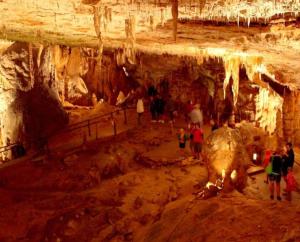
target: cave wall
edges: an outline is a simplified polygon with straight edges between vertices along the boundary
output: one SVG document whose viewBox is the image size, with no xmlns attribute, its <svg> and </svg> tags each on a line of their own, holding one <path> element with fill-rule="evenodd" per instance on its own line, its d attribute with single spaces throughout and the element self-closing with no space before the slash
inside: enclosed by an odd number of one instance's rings
<svg viewBox="0 0 300 242">
<path fill-rule="evenodd" d="M 283 112 L 283 132 L 285 137 L 287 141 L 290 141 L 296 145 L 300 145 L 300 104 L 299 106 L 300 100 L 300 92 L 298 91 L 285 91 L 284 95 Z"/>
<path fill-rule="evenodd" d="M 99 63 L 99 59 L 95 58 L 95 50 L 91 49 L 85 51 L 85 55 L 87 58 L 88 68 L 86 74 L 82 77 L 89 91 L 89 99 L 94 92 L 98 99 L 102 98 L 106 101 L 111 104 L 115 104 L 118 93 L 122 90 L 126 95 L 135 85 L 133 80 L 126 76 L 122 66 L 118 66 L 116 60 L 116 55 L 114 51 L 105 51 L 101 59 L 101 66 Z"/>
<path fill-rule="evenodd" d="M 39 146 L 38 142 L 34 142 L 46 137 L 62 127 L 67 123 L 68 118 L 59 100 L 57 90 L 58 84 L 54 76 L 52 61 L 53 56 L 49 47 L 36 46 L 25 43 L 16 42 L 4 51 L 1 57 L 0 64 L 0 74 L 2 82 L 0 84 L 0 94 L 2 103 L 2 107 L 0 112 L 1 122 L 1 132 L 2 146 L 19 141 L 23 142 L 27 147 L 31 145 Z"/>
</svg>

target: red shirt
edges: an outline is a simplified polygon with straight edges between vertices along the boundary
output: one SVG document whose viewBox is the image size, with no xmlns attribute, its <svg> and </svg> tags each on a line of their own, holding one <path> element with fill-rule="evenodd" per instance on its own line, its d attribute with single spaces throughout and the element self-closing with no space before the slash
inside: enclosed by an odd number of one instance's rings
<svg viewBox="0 0 300 242">
<path fill-rule="evenodd" d="M 196 143 L 202 143 L 203 141 L 203 133 L 202 129 L 195 129 L 192 131 L 193 137 L 193 141 Z"/>
<path fill-rule="evenodd" d="M 272 155 L 271 150 L 266 150 L 265 155 L 264 161 L 263 162 L 263 166 L 266 167 L 268 166 L 270 161 L 271 155 L 271 153 Z"/>
<path fill-rule="evenodd" d="M 186 106 L 186 111 L 188 114 L 193 110 L 193 106 L 195 105 L 188 103 Z"/>
</svg>

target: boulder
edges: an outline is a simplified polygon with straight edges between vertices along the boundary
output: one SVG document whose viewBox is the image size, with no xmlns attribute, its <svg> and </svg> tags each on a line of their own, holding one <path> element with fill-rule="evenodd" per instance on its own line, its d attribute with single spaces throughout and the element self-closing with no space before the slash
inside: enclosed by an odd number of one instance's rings
<svg viewBox="0 0 300 242">
<path fill-rule="evenodd" d="M 227 127 L 222 127 L 211 134 L 206 140 L 203 147 L 203 156 L 206 162 L 208 169 L 209 177 L 209 181 L 213 182 L 213 183 L 217 181 L 217 179 L 222 179 L 222 172 L 224 177 L 225 174 L 224 185 L 225 190 L 231 190 L 234 188 L 241 190 L 246 186 L 247 175 L 246 171 L 251 163 L 249 156 L 244 145 L 240 131 L 238 129 L 234 129 Z"/>
</svg>

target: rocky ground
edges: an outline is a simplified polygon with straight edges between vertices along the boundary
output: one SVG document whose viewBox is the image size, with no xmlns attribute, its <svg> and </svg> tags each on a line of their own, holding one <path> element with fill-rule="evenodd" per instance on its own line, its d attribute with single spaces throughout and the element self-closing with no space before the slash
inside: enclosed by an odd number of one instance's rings
<svg viewBox="0 0 300 242">
<path fill-rule="evenodd" d="M 152 124 L 144 119 L 144 125 L 137 128 L 128 130 L 105 142 L 100 140 L 91 142 L 81 149 L 77 149 L 72 152 L 60 154 L 55 152 L 51 157 L 31 160 L 7 166 L 0 171 L 0 242 L 26 241 L 77 242 L 91 241 L 95 242 L 124 241 L 194 241 L 300 241 L 300 235 L 300 211 L 299 194 L 294 194 L 294 199 L 291 203 L 286 201 L 278 202 L 269 200 L 266 186 L 263 182 L 263 174 L 248 179 L 248 185 L 244 192 L 221 193 L 217 196 L 206 200 L 198 199 L 195 195 L 208 181 L 207 169 L 203 163 L 192 160 L 181 161 L 175 158 L 179 156 L 175 134 L 171 134 L 171 130 L 168 124 Z M 295 174 L 299 176 L 299 167 L 296 165 Z"/>
</svg>

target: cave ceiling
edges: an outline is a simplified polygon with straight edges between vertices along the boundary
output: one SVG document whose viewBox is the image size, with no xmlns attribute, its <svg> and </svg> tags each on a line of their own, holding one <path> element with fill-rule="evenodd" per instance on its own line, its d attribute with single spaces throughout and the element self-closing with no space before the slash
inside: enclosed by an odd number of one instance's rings
<svg viewBox="0 0 300 242">
<path fill-rule="evenodd" d="M 0 52 L 11 41 L 21 41 L 39 43 L 46 45 L 52 45 L 56 44 L 72 46 L 98 47 L 99 40 L 95 32 L 94 19 L 94 11 L 97 7 L 101 16 L 99 29 L 104 48 L 124 48 L 128 40 L 125 24 L 126 19 L 134 18 L 132 42 L 135 51 L 157 54 L 167 54 L 203 58 L 213 57 L 222 59 L 237 56 L 243 59 L 242 65 L 248 57 L 253 61 L 261 58 L 263 65 L 258 68 L 261 73 L 266 74 L 276 81 L 293 89 L 300 89 L 299 71 L 300 67 L 300 33 L 299 24 L 300 2 L 293 0 L 272 1 L 262 0 L 253 1 L 231 0 L 226 1 L 210 0 L 188 1 L 182 0 L 178 1 L 178 15 L 177 42 L 173 40 L 172 3 L 164 0 L 155 0 L 150 2 L 130 0 L 126 1 L 120 0 L 108 1 L 80 0 L 0 0 L 0 39 Z"/>
</svg>

